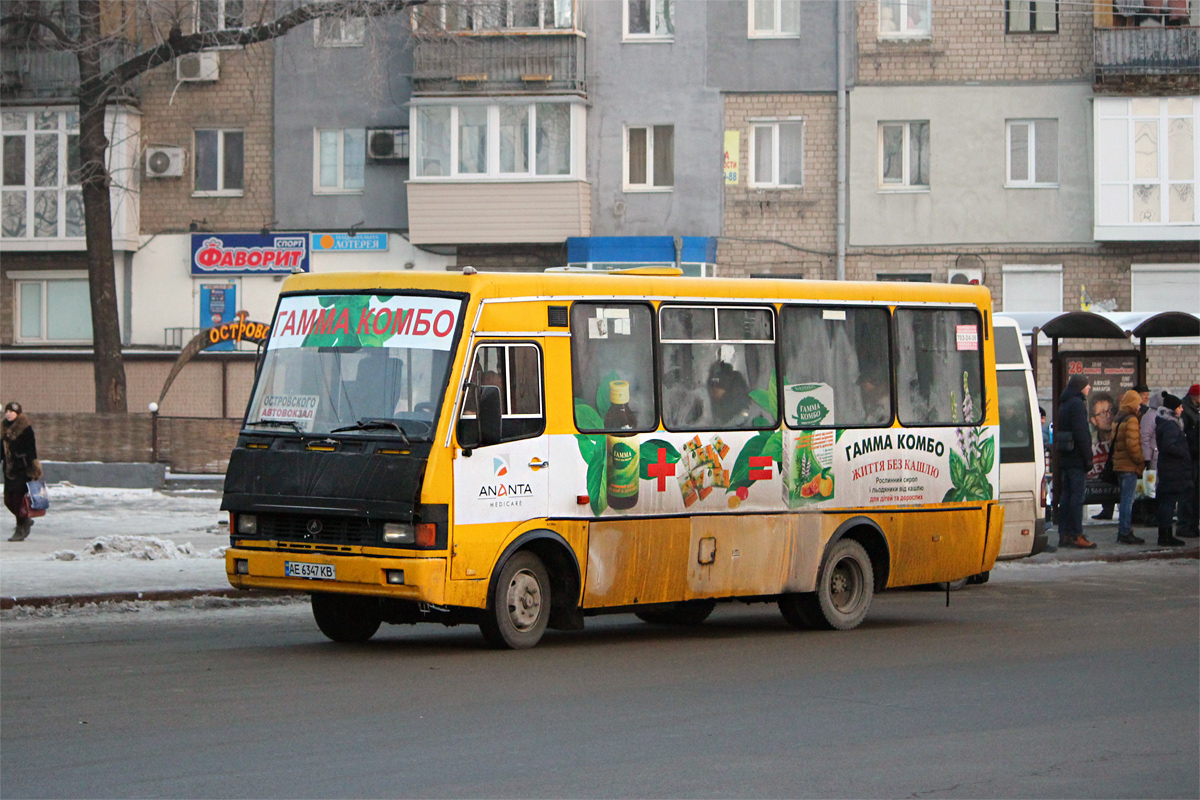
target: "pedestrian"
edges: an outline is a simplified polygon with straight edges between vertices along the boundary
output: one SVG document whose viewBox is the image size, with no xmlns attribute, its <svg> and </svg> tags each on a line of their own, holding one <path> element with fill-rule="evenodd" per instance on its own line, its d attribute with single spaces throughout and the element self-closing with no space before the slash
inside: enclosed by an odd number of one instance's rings
<svg viewBox="0 0 1200 800">
<path fill-rule="evenodd" d="M 1190 457 L 1193 478 L 1200 481 L 1200 384 L 1192 384 L 1183 400 L 1182 407 L 1183 429 Z M 1184 498 L 1180 505 L 1180 527 L 1177 535 L 1186 538 L 1200 538 L 1200 499 L 1194 485 L 1193 490 Z"/>
<path fill-rule="evenodd" d="M 23 412 L 21 404 L 14 401 L 5 406 L 3 422 L 0 422 L 4 480 L 4 504 L 16 518 L 15 530 L 8 541 L 22 541 L 28 537 L 33 521 L 28 515 L 24 502 L 28 492 L 27 481 L 40 480 L 42 476 L 42 469 L 37 457 L 35 437 L 31 422 Z"/>
<path fill-rule="evenodd" d="M 1133 504 L 1138 480 L 1142 475 L 1144 469 L 1139 422 L 1139 409 L 1141 405 L 1141 397 L 1138 391 L 1130 389 L 1122 398 L 1114 424 L 1113 435 L 1110 445 L 1113 456 L 1113 468 L 1117 475 L 1120 494 L 1120 505 L 1117 542 L 1121 544 L 1144 544 L 1145 540 L 1134 535 L 1132 531 Z"/>
<path fill-rule="evenodd" d="M 1093 454 L 1086 399 L 1091 387 L 1087 378 L 1081 375 L 1073 375 L 1060 397 L 1054 429 L 1055 447 L 1059 457 L 1060 492 L 1056 499 L 1060 547 L 1092 548 L 1096 546 L 1083 535 L 1082 522 L 1086 477 L 1092 466 Z"/>
<path fill-rule="evenodd" d="M 1157 495 L 1159 502 L 1158 531 L 1158 545 L 1163 546 L 1180 546 L 1185 543 L 1172 535 L 1172 521 L 1177 503 L 1196 492 L 1191 460 L 1183 428 L 1182 411 L 1183 402 L 1175 396 L 1163 391 L 1163 405 L 1171 410 L 1172 416 L 1158 420 L 1156 427 L 1156 441 L 1158 449 L 1158 482 Z M 1180 528 L 1184 527 L 1186 520 L 1181 517 Z"/>
</svg>

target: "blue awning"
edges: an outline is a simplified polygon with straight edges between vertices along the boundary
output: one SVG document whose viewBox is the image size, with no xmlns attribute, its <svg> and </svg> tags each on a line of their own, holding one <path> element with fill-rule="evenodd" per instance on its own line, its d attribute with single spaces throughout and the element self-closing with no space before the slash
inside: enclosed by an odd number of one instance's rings
<svg viewBox="0 0 1200 800">
<path fill-rule="evenodd" d="M 610 263 L 647 264 L 675 263 L 676 259 L 675 236 L 630 236 L 626 237 L 567 237 L 567 264 Z M 717 237 L 683 236 L 680 262 L 714 264 L 716 260 Z"/>
</svg>

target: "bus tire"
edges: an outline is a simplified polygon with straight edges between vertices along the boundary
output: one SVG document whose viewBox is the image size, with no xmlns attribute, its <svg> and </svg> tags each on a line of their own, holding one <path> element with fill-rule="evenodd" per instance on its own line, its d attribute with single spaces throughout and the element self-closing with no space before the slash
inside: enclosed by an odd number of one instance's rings
<svg viewBox="0 0 1200 800">
<path fill-rule="evenodd" d="M 815 592 L 813 593 L 797 593 L 784 595 L 779 599 L 778 604 L 779 609 L 786 622 L 794 628 L 802 630 L 809 630 L 822 628 L 819 605 Z"/>
<path fill-rule="evenodd" d="M 311 605 L 315 621 L 323 634 L 333 641 L 343 643 L 362 643 L 368 641 L 378 630 L 382 621 L 378 598 L 317 592 L 311 595 Z"/>
<path fill-rule="evenodd" d="M 480 629 L 488 644 L 495 649 L 526 649 L 535 646 L 540 640 L 547 626 L 551 609 L 550 579 L 544 565 L 539 557 L 526 549 L 512 555 L 502 566 L 494 586 Z"/>
<path fill-rule="evenodd" d="M 711 614 L 715 608 L 716 603 L 715 599 L 706 599 L 681 602 L 659 609 L 634 612 L 635 616 L 642 621 L 652 624 L 679 626 L 697 626 L 703 623 Z"/>
<path fill-rule="evenodd" d="M 856 540 L 843 538 L 832 545 L 825 555 L 818 574 L 817 591 L 809 595 L 800 595 L 802 616 L 815 627 L 823 629 L 850 630 L 860 625 L 869 610 L 873 598 L 874 580 L 872 564 L 864 548 Z"/>
</svg>

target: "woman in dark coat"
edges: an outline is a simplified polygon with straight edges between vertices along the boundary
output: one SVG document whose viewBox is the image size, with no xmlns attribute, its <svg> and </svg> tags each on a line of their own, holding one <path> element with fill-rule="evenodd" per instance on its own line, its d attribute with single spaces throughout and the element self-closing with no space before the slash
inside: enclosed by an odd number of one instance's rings
<svg viewBox="0 0 1200 800">
<path fill-rule="evenodd" d="M 1158 531 L 1158 544 L 1164 546 L 1180 546 L 1186 543 L 1174 537 L 1172 531 L 1172 521 L 1177 504 L 1196 490 L 1189 451 L 1181 420 L 1182 402 L 1179 398 L 1164 392 L 1163 406 L 1171 410 L 1174 416 L 1159 419 L 1156 424 L 1155 433 L 1158 452 L 1158 473 L 1156 494 L 1159 504 Z"/>
<path fill-rule="evenodd" d="M 0 424 L 4 479 L 4 505 L 16 516 L 16 525 L 10 541 L 22 541 L 28 537 L 33 521 L 27 514 L 23 502 L 28 492 L 27 481 L 41 479 L 42 471 L 37 455 L 34 432 L 29 419 L 23 413 L 21 405 L 15 401 L 5 405 L 4 418 Z"/>
</svg>

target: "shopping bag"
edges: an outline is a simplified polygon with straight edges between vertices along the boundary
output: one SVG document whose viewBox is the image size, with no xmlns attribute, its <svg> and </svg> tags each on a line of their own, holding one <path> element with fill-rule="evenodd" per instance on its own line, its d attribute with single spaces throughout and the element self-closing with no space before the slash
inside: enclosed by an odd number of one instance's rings
<svg viewBox="0 0 1200 800">
<path fill-rule="evenodd" d="M 22 516 L 33 518 L 41 517 L 46 514 L 46 509 L 35 509 L 31 507 L 30 495 L 27 494 L 23 496 L 21 503 L 23 515 Z"/>
<path fill-rule="evenodd" d="M 1142 483 L 1144 496 L 1148 498 L 1156 498 L 1157 471 L 1153 469 L 1146 469 L 1143 474 Z"/>
<path fill-rule="evenodd" d="M 44 481 L 38 480 L 27 482 L 27 487 L 31 510 L 35 510 L 45 512 L 49 507 L 50 503 L 46 486 Z"/>
</svg>

